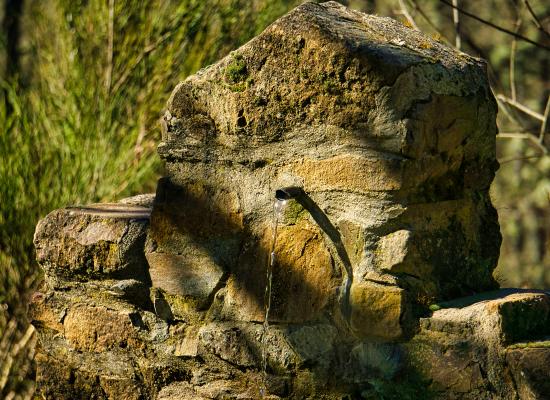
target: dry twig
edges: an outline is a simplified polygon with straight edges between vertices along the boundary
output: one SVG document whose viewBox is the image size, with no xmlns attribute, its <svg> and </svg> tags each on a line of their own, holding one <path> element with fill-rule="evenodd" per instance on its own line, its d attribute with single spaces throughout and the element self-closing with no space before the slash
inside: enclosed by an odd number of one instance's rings
<svg viewBox="0 0 550 400">
<path fill-rule="evenodd" d="M 113 92 L 116 93 L 125 83 L 134 69 L 137 67 L 148 54 L 154 51 L 175 32 L 173 31 L 169 31 L 164 34 L 154 43 L 148 46 L 146 46 L 130 67 L 126 69 L 126 70 L 118 80 L 113 87 Z"/>
<path fill-rule="evenodd" d="M 411 14 L 410 14 L 406 5 L 403 1 L 404 0 L 399 0 L 400 10 L 400 12 L 407 20 L 415 30 L 420 30 Z"/>
<path fill-rule="evenodd" d="M 550 46 L 540 43 L 520 34 L 514 32 L 493 23 L 467 11 L 462 8 L 455 6 L 447 0 L 438 0 L 441 2 L 450 7 L 455 8 L 462 14 L 477 21 L 493 28 L 497 30 L 517 38 L 518 39 L 524 41 L 533 45 L 540 48 L 550 51 Z"/>
<path fill-rule="evenodd" d="M 544 121 L 544 116 L 541 114 L 533 110 L 517 101 L 510 98 L 501 94 L 497 94 L 497 99 L 512 106 L 535 119 L 536 119 L 542 122 Z"/>
<path fill-rule="evenodd" d="M 461 44 L 460 27 L 460 23 L 458 7 L 458 0 L 452 0 L 453 8 L 453 22 L 455 30 L 455 47 L 459 50 L 461 50 Z"/>
<path fill-rule="evenodd" d="M 545 29 L 544 28 L 541 23 L 531 6 L 528 0 L 523 0 L 523 2 L 528 11 L 535 26 L 543 33 L 548 37 L 550 38 L 550 32 L 549 32 Z"/>
</svg>

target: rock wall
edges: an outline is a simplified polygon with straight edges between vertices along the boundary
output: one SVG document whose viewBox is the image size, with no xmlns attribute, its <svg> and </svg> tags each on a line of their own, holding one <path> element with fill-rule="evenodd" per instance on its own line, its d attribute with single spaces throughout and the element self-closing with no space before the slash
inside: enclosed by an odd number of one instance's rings
<svg viewBox="0 0 550 400">
<path fill-rule="evenodd" d="M 167 178 L 160 181 L 152 216 L 147 255 L 153 285 L 208 310 L 214 297 L 220 295 L 221 318 L 257 322 L 263 319 L 264 272 L 270 248 L 274 191 L 285 186 L 300 186 L 308 195 L 293 201 L 279 230 L 278 245 L 279 265 L 275 272 L 273 320 L 283 323 L 314 321 L 329 313 L 355 336 L 394 340 L 409 336 L 414 329 L 414 306 L 495 288 L 491 273 L 496 264 L 500 243 L 497 216 L 487 193 L 495 172 L 496 105 L 485 77 L 484 64 L 392 20 L 353 12 L 333 2 L 322 5 L 307 3 L 277 21 L 263 33 L 216 64 L 198 72 L 177 86 L 168 102 L 159 154 L 166 162 Z M 173 287 L 183 272 L 187 275 L 185 286 Z"/>
<path fill-rule="evenodd" d="M 545 293 L 496 293 L 473 305 L 440 302 L 496 288 L 492 275 L 500 244 L 498 220 L 487 193 L 495 172 L 496 105 L 487 82 L 483 63 L 389 19 L 361 14 L 333 2 L 303 4 L 271 25 L 266 31 L 225 58 L 180 83 L 171 95 L 163 121 L 163 138 L 157 150 L 166 163 L 167 177 L 160 179 L 156 195 L 127 199 L 121 202 L 55 210 L 39 223 L 35 236 L 38 260 L 47 275 L 44 290 L 33 297 L 30 313 L 39 332 L 41 346 L 37 357 L 39 389 L 45 398 L 179 399 L 236 398 L 405 398 L 486 399 L 542 398 L 532 359 L 548 357 L 542 341 L 535 356 L 516 342 L 548 334 L 550 302 Z M 297 195 L 288 201 L 277 226 L 277 238 L 273 248 L 275 192 L 291 186 Z M 264 329 L 266 270 L 272 250 L 275 255 L 268 329 Z M 428 306 L 436 302 L 446 307 L 431 314 Z"/>
</svg>

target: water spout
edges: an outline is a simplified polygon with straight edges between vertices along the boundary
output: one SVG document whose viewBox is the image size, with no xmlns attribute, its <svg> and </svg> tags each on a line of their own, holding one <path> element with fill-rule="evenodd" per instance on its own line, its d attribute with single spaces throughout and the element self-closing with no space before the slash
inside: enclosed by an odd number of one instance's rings
<svg viewBox="0 0 550 400">
<path fill-rule="evenodd" d="M 280 188 L 276 190 L 275 195 L 276 200 L 285 200 L 296 199 L 300 197 L 304 194 L 304 190 L 300 187 L 286 187 L 284 188 Z"/>
</svg>

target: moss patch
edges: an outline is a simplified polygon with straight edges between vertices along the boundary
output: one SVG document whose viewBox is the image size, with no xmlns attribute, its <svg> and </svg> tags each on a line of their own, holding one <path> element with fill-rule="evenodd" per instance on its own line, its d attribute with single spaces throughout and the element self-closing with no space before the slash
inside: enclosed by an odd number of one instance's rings
<svg viewBox="0 0 550 400">
<path fill-rule="evenodd" d="M 248 70 L 246 62 L 242 55 L 238 54 L 233 54 L 232 59 L 225 69 L 224 76 L 225 81 L 229 86 L 230 90 L 234 92 L 242 92 L 247 89 L 250 84 L 252 84 L 252 79 L 248 75 Z"/>
<path fill-rule="evenodd" d="M 528 342 L 517 343 L 510 346 L 506 349 L 513 349 L 534 348 L 550 348 L 550 338 L 546 338 L 546 340 L 544 340 Z"/>
<path fill-rule="evenodd" d="M 295 200 L 290 200 L 287 205 L 284 211 L 284 215 L 285 223 L 292 225 L 296 224 L 298 222 L 302 219 L 306 217 L 307 211 Z"/>
</svg>

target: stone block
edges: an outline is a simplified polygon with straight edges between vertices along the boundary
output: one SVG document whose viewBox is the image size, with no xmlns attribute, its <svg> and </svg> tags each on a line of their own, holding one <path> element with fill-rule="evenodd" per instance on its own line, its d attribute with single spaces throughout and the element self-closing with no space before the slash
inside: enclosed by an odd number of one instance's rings
<svg viewBox="0 0 550 400">
<path fill-rule="evenodd" d="M 396 286 L 384 285 L 369 281 L 355 283 L 351 286 L 350 295 L 351 315 L 350 324 L 354 333 L 360 337 L 375 339 L 386 341 L 393 341 L 401 338 L 408 333 L 407 328 L 408 309 L 406 294 L 405 290 Z"/>
<path fill-rule="evenodd" d="M 550 334 L 550 297 L 545 293 L 527 292 L 508 295 L 502 299 L 494 300 L 487 304 L 486 310 L 491 313 L 498 313 L 500 320 L 500 328 L 502 332 L 502 338 L 505 343 L 513 343 L 524 339 L 537 338 Z"/>
<path fill-rule="evenodd" d="M 66 280 L 86 280 L 102 278 L 130 278 L 147 281 L 147 263 L 143 251 L 149 220 L 150 208 L 120 203 L 105 203 L 79 207 L 72 207 L 53 211 L 38 223 L 34 237 L 37 259 L 48 277 L 55 281 L 57 277 Z"/>
<path fill-rule="evenodd" d="M 201 327 L 199 334 L 199 339 L 204 351 L 210 352 L 225 360 L 242 367 L 251 367 L 255 365 L 259 365 L 260 361 L 251 348 L 257 343 L 251 343 L 248 337 L 239 327 L 227 325 L 212 324 Z"/>
<path fill-rule="evenodd" d="M 190 297 L 200 302 L 206 302 L 214 293 L 219 286 L 220 282 L 224 276 L 224 271 L 222 267 L 215 263 L 207 253 L 198 247 L 192 250 L 188 249 L 185 255 L 179 255 L 160 253 L 156 252 L 147 254 L 147 258 L 149 265 L 149 272 L 153 286 L 161 289 L 170 294 L 186 297 Z"/>
<path fill-rule="evenodd" d="M 122 399 L 137 400 L 143 398 L 145 391 L 143 383 L 134 369 L 132 359 L 129 355 L 107 351 L 100 353 L 76 352 L 61 339 L 57 338 L 43 344 L 36 358 L 36 366 L 37 394 L 48 399 L 75 400 L 92 398 L 109 400 Z"/>
<path fill-rule="evenodd" d="M 550 391 L 550 372 L 548 368 L 550 364 L 550 343 L 546 342 L 532 342 L 525 347 L 513 348 L 506 350 L 506 362 L 514 380 L 520 400 L 533 400 L 546 399 Z"/>
<path fill-rule="evenodd" d="M 68 310 L 63 322 L 64 331 L 64 335 L 69 343 L 78 351 L 99 352 L 114 348 L 128 348 L 137 350 L 143 347 L 143 343 L 138 336 L 136 328 L 132 322 L 134 319 L 131 312 L 112 310 L 101 306 L 75 305 Z"/>
<path fill-rule="evenodd" d="M 167 178 L 160 183 L 152 219 L 151 239 L 157 251 L 189 265 L 202 259 L 200 253 L 227 272 L 224 318 L 261 322 L 263 315 L 264 272 L 271 246 L 272 205 L 275 190 L 287 184 L 303 187 L 311 207 L 300 209 L 294 219 L 283 217 L 275 252 L 283 264 L 274 270 L 273 320 L 292 324 L 317 319 L 326 311 L 347 313 L 348 275 L 363 277 L 366 270 L 376 268 L 403 278 L 398 287 L 410 293 L 405 302 L 426 306 L 433 301 L 497 287 L 490 273 L 496 264 L 500 242 L 497 218 L 487 192 L 495 170 L 495 103 L 486 78 L 483 62 L 460 53 L 393 20 L 360 14 L 331 1 L 323 4 L 305 3 L 274 23 L 266 31 L 215 64 L 186 79 L 175 88 L 166 106 L 165 129 L 158 151 L 167 164 Z M 358 235 L 355 243 L 349 241 L 351 225 Z M 304 227 L 304 221 L 324 225 L 319 228 Z M 404 231 L 415 233 L 405 239 Z M 325 269 L 331 263 L 335 273 Z"/>
<path fill-rule="evenodd" d="M 327 305 L 339 285 L 338 278 L 339 273 L 335 269 L 334 262 L 321 231 L 308 220 L 303 219 L 292 225 L 279 225 L 275 253 L 275 264 L 273 268 L 270 321 L 291 323 L 310 320 L 314 320 Z M 254 241 L 246 245 L 238 264 L 231 272 L 227 284 L 223 312 L 226 317 L 241 320 L 264 321 L 264 306 L 263 302 L 266 283 L 266 270 L 269 258 L 271 239 L 272 228 L 266 226 L 267 232 L 261 242 Z"/>
</svg>

